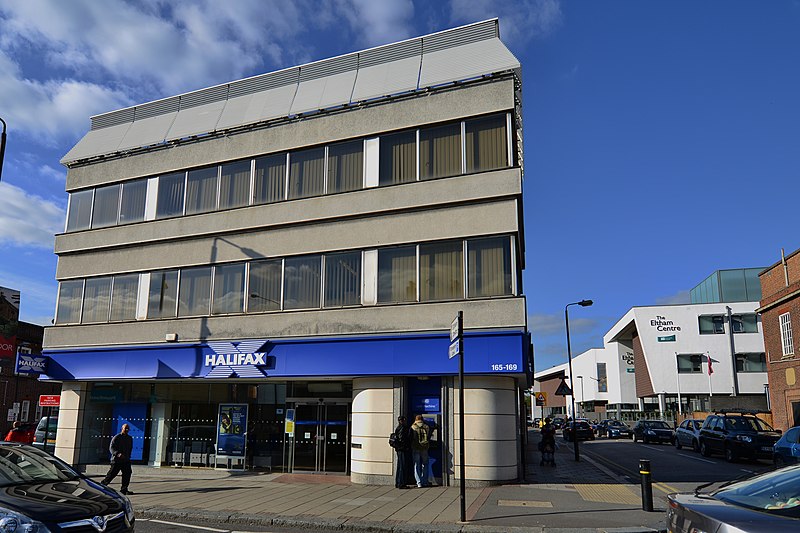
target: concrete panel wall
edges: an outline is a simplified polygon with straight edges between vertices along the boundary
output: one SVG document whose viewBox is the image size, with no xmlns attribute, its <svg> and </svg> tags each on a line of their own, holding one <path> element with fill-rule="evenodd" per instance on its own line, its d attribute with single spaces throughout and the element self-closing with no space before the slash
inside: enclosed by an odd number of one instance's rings
<svg viewBox="0 0 800 533">
<path fill-rule="evenodd" d="M 79 382 L 63 383 L 58 418 L 58 427 L 54 454 L 61 459 L 70 464 L 78 464 L 81 450 L 80 446 L 82 431 L 82 424 L 85 406 L 88 395 L 88 384 Z"/>
<path fill-rule="evenodd" d="M 483 300 L 416 304 L 245 315 L 239 315 L 102 324 L 45 327 L 44 344 L 50 350 L 62 348 L 96 346 L 110 346 L 163 343 L 167 333 L 177 333 L 179 342 L 254 338 L 277 338 L 355 334 L 384 334 L 412 332 L 448 331 L 451 318 L 461 309 L 469 317 L 470 329 L 525 328 L 525 300 L 522 296 Z"/>
<path fill-rule="evenodd" d="M 311 117 L 280 125 L 196 142 L 192 144 L 167 147 L 142 154 L 71 169 L 67 172 L 67 191 L 138 177 L 277 152 L 344 139 L 369 136 L 384 132 L 440 122 L 468 116 L 514 110 L 514 80 L 507 79 L 499 81 L 437 92 L 418 97 L 337 113 Z"/>
<path fill-rule="evenodd" d="M 394 415 L 393 404 L 394 390 L 392 377 L 386 378 L 366 378 L 353 380 L 353 390 L 351 442 L 354 446 L 351 450 L 351 479 L 356 483 L 367 483 L 384 482 L 393 475 L 393 451 L 388 445 L 388 437 L 394 428 Z"/>
</svg>

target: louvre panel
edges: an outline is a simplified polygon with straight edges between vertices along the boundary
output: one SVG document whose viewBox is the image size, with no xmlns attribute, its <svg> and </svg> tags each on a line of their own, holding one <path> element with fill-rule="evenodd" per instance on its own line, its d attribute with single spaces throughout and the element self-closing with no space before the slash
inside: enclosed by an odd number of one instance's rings
<svg viewBox="0 0 800 533">
<path fill-rule="evenodd" d="M 299 73 L 299 67 L 293 68 L 266 74 L 234 82 L 229 85 L 229 91 L 228 98 L 231 99 L 246 95 L 277 88 L 287 85 L 298 83 Z"/>
<path fill-rule="evenodd" d="M 89 131 L 61 160 L 62 165 L 79 160 L 115 152 L 132 123 L 126 122 L 124 123 Z"/>
<path fill-rule="evenodd" d="M 332 76 L 354 70 L 358 68 L 358 54 L 355 53 L 344 56 L 326 60 L 320 61 L 306 65 L 300 66 L 300 83 L 328 76 Z"/>
<path fill-rule="evenodd" d="M 419 87 L 423 88 L 437 85 L 515 69 L 520 67 L 519 62 L 503 44 L 499 39 L 495 38 L 430 53 L 423 55 L 422 67 L 420 75 Z"/>
<path fill-rule="evenodd" d="M 367 68 L 376 65 L 397 61 L 415 56 L 420 56 L 422 52 L 422 39 L 419 38 L 408 41 L 406 41 L 364 51 L 359 53 L 359 69 Z"/>
<path fill-rule="evenodd" d="M 134 120 L 138 121 L 155 116 L 178 111 L 179 105 L 180 97 L 176 96 L 161 100 L 140 105 L 135 107 L 135 111 Z"/>
<path fill-rule="evenodd" d="M 420 56 L 416 55 L 403 59 L 375 65 L 359 69 L 352 97 L 353 102 L 361 101 L 416 90 L 420 69 Z"/>
<path fill-rule="evenodd" d="M 226 100 L 223 99 L 203 105 L 196 106 L 180 110 L 166 136 L 166 140 L 174 140 L 192 136 L 205 134 L 215 131 L 217 123 L 226 104 Z"/>
<path fill-rule="evenodd" d="M 289 113 L 296 114 L 324 109 L 349 103 L 352 94 L 357 72 L 352 70 L 343 73 L 310 80 L 300 83 Z"/>
<path fill-rule="evenodd" d="M 97 115 L 91 118 L 91 129 L 94 130 L 131 122 L 134 120 L 134 107 Z"/>
<path fill-rule="evenodd" d="M 296 83 L 271 89 L 243 95 L 227 100 L 216 127 L 217 131 L 228 129 L 239 126 L 289 116 L 290 109 L 297 87 Z"/>
<path fill-rule="evenodd" d="M 180 96 L 180 109 L 182 110 L 194 107 L 221 101 L 227 99 L 228 88 L 228 84 L 201 90 L 186 94 Z"/>
<path fill-rule="evenodd" d="M 497 18 L 483 22 L 427 36 L 422 38 L 423 50 L 423 55 L 432 52 L 476 42 L 487 39 L 498 38 L 499 36 Z"/>
<path fill-rule="evenodd" d="M 176 111 L 171 113 L 158 115 L 134 121 L 124 136 L 117 150 L 129 150 L 163 143 L 177 113 Z"/>
</svg>

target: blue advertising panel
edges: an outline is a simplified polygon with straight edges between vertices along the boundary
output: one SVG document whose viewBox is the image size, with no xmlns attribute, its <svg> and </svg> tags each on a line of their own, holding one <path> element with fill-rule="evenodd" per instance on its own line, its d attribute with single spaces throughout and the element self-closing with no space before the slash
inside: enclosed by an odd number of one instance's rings
<svg viewBox="0 0 800 533">
<path fill-rule="evenodd" d="M 145 434 L 145 421 L 147 418 L 147 403 L 119 403 L 114 405 L 113 411 L 114 425 L 113 429 L 114 435 L 120 433 L 123 424 L 129 424 L 129 436 L 132 437 L 133 445 L 130 459 L 133 461 L 141 461 L 143 458 L 143 454 Z"/>
<path fill-rule="evenodd" d="M 248 404 L 220 404 L 218 411 L 217 438 L 217 457 L 244 457 L 246 453 L 246 441 Z"/>
<path fill-rule="evenodd" d="M 45 374 L 47 371 L 48 356 L 17 353 L 15 372 L 22 375 L 32 375 Z"/>
</svg>

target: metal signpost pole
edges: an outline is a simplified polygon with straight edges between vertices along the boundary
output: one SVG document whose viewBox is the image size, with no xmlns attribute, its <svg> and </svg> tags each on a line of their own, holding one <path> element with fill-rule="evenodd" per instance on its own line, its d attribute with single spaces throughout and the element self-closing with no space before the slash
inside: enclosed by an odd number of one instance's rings
<svg viewBox="0 0 800 533">
<path fill-rule="evenodd" d="M 459 454 L 460 467 L 459 469 L 460 479 L 460 522 L 466 522 L 466 500 L 465 487 L 466 483 L 465 474 L 465 443 L 464 420 L 464 364 L 463 341 L 463 311 L 458 311 L 457 317 L 451 324 L 450 336 L 451 344 L 449 350 L 449 354 L 450 358 L 457 354 L 459 358 Z"/>
<path fill-rule="evenodd" d="M 570 340 L 568 307 L 575 305 L 579 305 L 583 307 L 591 306 L 594 302 L 591 300 L 582 300 L 579 302 L 570 303 L 565 306 L 565 319 L 568 355 L 568 364 L 570 381 L 572 412 L 572 438 L 574 446 L 575 457 L 575 461 L 580 461 L 579 448 L 579 441 L 576 437 L 576 420 L 574 391 L 575 387 L 574 381 L 575 377 L 573 373 Z"/>
</svg>

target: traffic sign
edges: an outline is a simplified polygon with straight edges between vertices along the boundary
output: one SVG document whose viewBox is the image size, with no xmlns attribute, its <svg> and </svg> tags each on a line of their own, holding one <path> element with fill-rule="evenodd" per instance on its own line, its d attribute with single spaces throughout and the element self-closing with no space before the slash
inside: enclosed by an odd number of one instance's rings
<svg viewBox="0 0 800 533">
<path fill-rule="evenodd" d="M 547 405 L 547 397 L 546 393 L 542 392 L 539 392 L 535 393 L 535 400 L 536 406 L 538 406 L 543 407 Z"/>
<path fill-rule="evenodd" d="M 460 340 L 456 339 L 449 346 L 448 352 L 450 360 L 454 357 L 459 354 L 459 341 Z"/>
<path fill-rule="evenodd" d="M 44 407 L 58 407 L 60 404 L 60 395 L 39 395 L 39 406 Z"/>
<path fill-rule="evenodd" d="M 450 340 L 451 342 L 457 339 L 461 334 L 461 328 L 460 317 L 461 316 L 457 315 L 451 324 L 450 329 Z"/>
<path fill-rule="evenodd" d="M 572 392 L 571 388 L 567 385 L 565 379 L 562 378 L 562 379 L 561 383 L 557 389 L 554 394 L 556 395 L 563 396 L 571 396 Z"/>
</svg>

